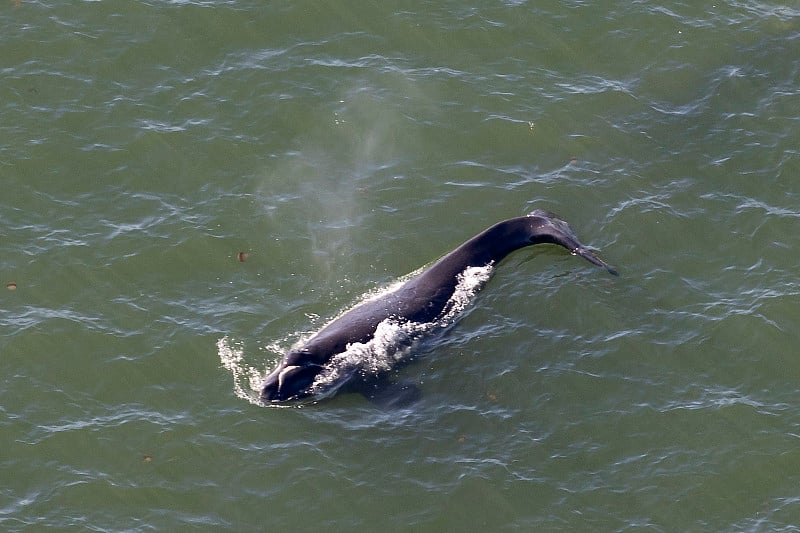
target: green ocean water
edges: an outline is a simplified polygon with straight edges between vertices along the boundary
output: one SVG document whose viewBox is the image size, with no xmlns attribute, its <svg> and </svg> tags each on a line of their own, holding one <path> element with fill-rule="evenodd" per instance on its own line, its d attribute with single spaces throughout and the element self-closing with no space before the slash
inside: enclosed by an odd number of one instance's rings
<svg viewBox="0 0 800 533">
<path fill-rule="evenodd" d="M 0 529 L 7 531 L 318 531 L 800 531 L 800 270 L 800 4 L 796 2 L 419 2 L 20 2 L 0 5 L 0 466 Z M 247 401 L 285 350 L 366 295 L 429 263 L 487 226 L 538 208 L 556 211 L 622 275 L 616 279 L 558 248 L 543 246 L 519 251 L 504 261 L 455 326 L 425 344 L 401 377 L 419 383 L 423 398 L 406 410 L 382 411 L 359 396 L 344 394 L 304 408 L 267 408 Z"/>
</svg>

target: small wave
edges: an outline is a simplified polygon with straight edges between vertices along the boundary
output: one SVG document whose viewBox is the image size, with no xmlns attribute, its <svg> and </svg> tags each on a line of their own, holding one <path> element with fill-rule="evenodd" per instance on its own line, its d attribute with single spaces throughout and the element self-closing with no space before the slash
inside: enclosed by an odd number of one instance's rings
<svg viewBox="0 0 800 533">
<path fill-rule="evenodd" d="M 245 400 L 254 405 L 260 405 L 259 397 L 255 392 L 259 390 L 259 386 L 263 376 L 261 372 L 256 368 L 246 364 L 244 361 L 244 351 L 241 345 L 232 341 L 226 336 L 217 341 L 218 354 L 223 367 L 230 372 L 233 378 L 234 390 L 235 395 L 239 398 Z"/>
</svg>

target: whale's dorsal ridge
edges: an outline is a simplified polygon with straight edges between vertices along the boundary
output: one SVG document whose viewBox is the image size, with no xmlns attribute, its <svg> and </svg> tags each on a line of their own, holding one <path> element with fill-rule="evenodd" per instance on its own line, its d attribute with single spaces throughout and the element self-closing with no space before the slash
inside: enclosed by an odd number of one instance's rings
<svg viewBox="0 0 800 533">
<path fill-rule="evenodd" d="M 260 393 L 263 402 L 281 402 L 326 393 L 314 385 L 322 378 L 328 379 L 339 374 L 339 369 L 330 367 L 340 354 L 346 356 L 348 367 L 353 366 L 352 357 L 373 349 L 387 350 L 390 355 L 397 351 L 382 345 L 377 348 L 368 344 L 381 335 L 380 325 L 390 322 L 402 328 L 402 324 L 432 324 L 454 320 L 451 310 L 462 311 L 464 302 L 452 303 L 459 298 L 458 286 L 464 279 L 464 273 L 473 268 L 491 268 L 512 252 L 524 247 L 544 243 L 556 244 L 615 275 L 617 271 L 584 246 L 564 219 L 548 211 L 537 209 L 524 216 L 501 221 L 468 240 L 399 287 L 379 297 L 367 300 L 352 308 L 328 324 L 300 348 L 287 353 L 281 363 L 265 379 Z M 359 372 L 347 370 L 339 381 L 334 380 L 329 390 L 336 391 L 347 381 L 361 379 L 361 392 L 376 403 L 387 405 L 408 403 L 420 396 L 417 387 L 407 383 L 397 384 L 385 378 L 387 370 L 382 368 L 370 374 L 367 355 Z M 398 335 L 392 342 L 404 343 L 413 342 L 415 336 Z M 354 354 L 346 352 L 354 346 L 360 346 L 367 351 Z M 420 327 L 418 333 L 424 333 L 432 328 Z"/>
</svg>

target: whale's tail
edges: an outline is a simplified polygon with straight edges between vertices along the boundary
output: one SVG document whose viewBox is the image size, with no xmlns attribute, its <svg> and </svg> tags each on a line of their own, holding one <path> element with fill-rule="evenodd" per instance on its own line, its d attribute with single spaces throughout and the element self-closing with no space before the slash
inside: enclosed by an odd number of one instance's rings
<svg viewBox="0 0 800 533">
<path fill-rule="evenodd" d="M 535 233 L 536 237 L 543 238 L 543 242 L 548 242 L 562 246 L 568 249 L 572 253 L 579 256 L 596 265 L 604 268 L 611 274 L 615 276 L 619 276 L 618 271 L 613 267 L 602 260 L 595 254 L 581 243 L 567 222 L 554 213 L 543 210 L 535 210 L 527 216 L 541 218 L 544 222 L 536 228 Z"/>
<path fill-rule="evenodd" d="M 620 276 L 616 269 L 599 258 L 592 252 L 584 247 L 582 246 L 571 251 L 581 257 L 596 265 L 604 268 L 611 274 L 615 276 Z"/>
</svg>

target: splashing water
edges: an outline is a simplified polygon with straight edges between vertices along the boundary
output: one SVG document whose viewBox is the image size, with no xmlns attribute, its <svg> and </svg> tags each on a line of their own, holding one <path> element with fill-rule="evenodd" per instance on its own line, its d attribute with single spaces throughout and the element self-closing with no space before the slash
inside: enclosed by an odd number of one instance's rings
<svg viewBox="0 0 800 533">
<path fill-rule="evenodd" d="M 333 356 L 323 372 L 318 375 L 311 387 L 315 401 L 331 396 L 359 372 L 366 376 L 387 372 L 406 359 L 419 339 L 435 331 L 453 324 L 455 320 L 473 300 L 475 295 L 491 276 L 494 267 L 470 267 L 460 274 L 455 290 L 440 316 L 432 322 L 420 323 L 391 319 L 385 320 L 378 325 L 372 339 L 365 343 L 355 343 L 348 345 L 346 350 Z M 222 366 L 232 374 L 235 395 L 255 405 L 263 405 L 260 399 L 260 390 L 265 373 L 245 362 L 243 349 L 240 343 L 233 342 L 226 336 L 217 341 L 217 348 Z M 382 290 L 369 293 L 360 299 L 356 305 L 347 309 L 332 319 L 329 323 L 356 307 L 397 290 L 414 274 Z M 270 347 L 277 353 L 284 351 L 278 345 Z M 308 341 L 309 337 L 304 336 L 300 344 Z"/>
<path fill-rule="evenodd" d="M 244 363 L 244 351 L 240 344 L 232 342 L 226 335 L 217 341 L 218 354 L 223 368 L 229 371 L 233 377 L 234 389 L 235 395 L 239 398 L 245 400 L 254 405 L 261 405 L 258 392 L 260 383 L 263 378 L 263 373 L 257 369 Z"/>
</svg>

